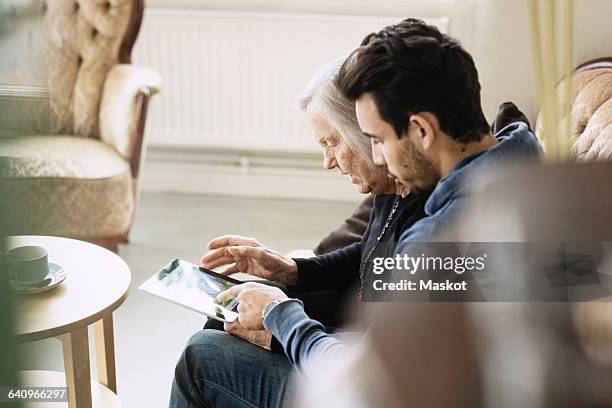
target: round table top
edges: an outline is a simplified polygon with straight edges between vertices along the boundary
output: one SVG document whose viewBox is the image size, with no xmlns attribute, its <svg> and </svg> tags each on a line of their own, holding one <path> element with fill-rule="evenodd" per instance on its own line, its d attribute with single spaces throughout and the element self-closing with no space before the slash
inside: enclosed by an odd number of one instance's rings
<svg viewBox="0 0 612 408">
<path fill-rule="evenodd" d="M 30 341 L 53 337 L 70 332 L 77 328 L 89 325 L 115 310 L 127 297 L 131 279 L 131 274 L 128 266 L 119 256 L 99 246 L 78 240 L 57 237 L 35 236 L 14 236 L 8 238 L 8 249 L 24 245 L 38 245 L 47 249 L 49 261 L 62 266 L 66 272 L 66 279 L 56 287 L 44 292 L 29 294 L 20 294 L 16 296 L 16 334 L 21 341 Z"/>
</svg>

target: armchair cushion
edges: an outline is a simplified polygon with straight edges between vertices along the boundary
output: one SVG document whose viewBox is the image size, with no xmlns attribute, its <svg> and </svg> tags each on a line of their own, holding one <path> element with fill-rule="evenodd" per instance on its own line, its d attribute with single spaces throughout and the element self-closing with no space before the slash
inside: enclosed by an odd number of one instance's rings
<svg viewBox="0 0 612 408">
<path fill-rule="evenodd" d="M 137 125 L 141 113 L 137 104 L 137 96 L 140 91 L 150 94 L 157 93 L 161 86 L 161 78 L 156 72 L 147 67 L 128 64 L 120 64 L 114 66 L 109 72 L 104 84 L 100 113 L 100 135 L 102 140 L 114 147 L 124 158 L 131 158 L 137 135 Z"/>
<path fill-rule="evenodd" d="M 0 182 L 5 191 L 11 191 L 10 197 L 4 197 L 10 213 L 11 233 L 43 234 L 67 236 L 87 239 L 93 237 L 110 237 L 126 234 L 130 226 L 134 205 L 133 183 L 129 165 L 113 148 L 98 140 L 68 135 L 37 135 L 0 139 Z"/>
</svg>

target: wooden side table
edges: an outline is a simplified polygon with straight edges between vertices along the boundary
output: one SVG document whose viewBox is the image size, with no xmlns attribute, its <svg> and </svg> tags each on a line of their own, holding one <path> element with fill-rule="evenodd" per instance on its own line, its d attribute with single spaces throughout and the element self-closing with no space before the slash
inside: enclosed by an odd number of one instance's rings
<svg viewBox="0 0 612 408">
<path fill-rule="evenodd" d="M 112 312 L 123 303 L 127 296 L 131 279 L 131 273 L 126 263 L 114 253 L 93 244 L 67 238 L 36 236 L 9 237 L 9 248 L 25 245 L 38 245 L 47 248 L 50 261 L 63 267 L 67 273 L 65 281 L 55 288 L 37 294 L 19 295 L 16 304 L 17 327 L 16 334 L 19 341 L 26 342 L 55 337 L 62 341 L 65 370 L 65 383 L 68 388 L 68 407 L 73 408 L 107 407 L 122 406 L 116 395 L 116 382 Z M 22 386 L 62 386 L 62 374 L 53 372 L 34 371 L 22 373 Z M 99 383 L 91 383 L 88 330 L 88 325 L 93 325 L 96 360 Z M 34 403 L 30 406 L 41 407 L 43 403 Z M 49 406 L 58 407 L 58 403 L 50 403 Z"/>
</svg>

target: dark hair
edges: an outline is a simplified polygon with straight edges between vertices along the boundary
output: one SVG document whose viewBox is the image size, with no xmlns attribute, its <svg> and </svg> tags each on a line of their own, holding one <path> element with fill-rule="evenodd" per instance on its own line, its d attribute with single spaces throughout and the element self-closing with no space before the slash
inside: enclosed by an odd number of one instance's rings
<svg viewBox="0 0 612 408">
<path fill-rule="evenodd" d="M 390 124 L 400 138 L 407 130 L 409 115 L 425 111 L 435 114 L 440 124 L 441 130 L 458 142 L 467 143 L 480 140 L 490 129 L 481 107 L 480 88 L 477 71 L 473 59 L 461 46 L 459 42 L 443 34 L 435 27 L 417 19 L 406 19 L 398 24 L 386 27 L 377 33 L 369 34 L 343 64 L 335 82 L 343 94 L 351 100 L 355 100 L 365 93 L 371 92 L 381 118 Z"/>
</svg>

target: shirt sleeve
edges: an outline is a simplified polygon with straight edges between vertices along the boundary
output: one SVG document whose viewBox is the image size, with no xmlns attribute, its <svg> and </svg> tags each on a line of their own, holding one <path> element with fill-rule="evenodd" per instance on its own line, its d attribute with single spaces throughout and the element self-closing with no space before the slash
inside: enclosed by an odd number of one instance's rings
<svg viewBox="0 0 612 408">
<path fill-rule="evenodd" d="M 313 362 L 329 359 L 337 359 L 339 355 L 346 352 L 350 346 L 340 341 L 333 336 L 325 333 L 323 325 L 317 321 L 310 319 L 304 310 L 302 302 L 296 299 L 290 299 L 275 306 L 268 312 L 264 319 L 264 326 L 280 343 L 291 364 L 295 366 L 302 374 L 309 375 L 309 368 Z"/>
</svg>

